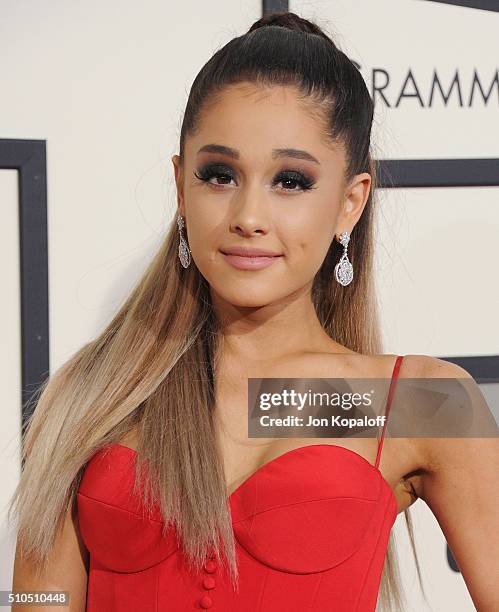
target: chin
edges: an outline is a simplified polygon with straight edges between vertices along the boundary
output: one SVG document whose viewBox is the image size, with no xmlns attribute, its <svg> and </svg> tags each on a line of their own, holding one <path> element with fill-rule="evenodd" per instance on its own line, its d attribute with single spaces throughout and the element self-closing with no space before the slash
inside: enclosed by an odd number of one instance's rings
<svg viewBox="0 0 499 612">
<path fill-rule="evenodd" d="M 221 291 L 212 285 L 212 288 L 221 300 L 237 308 L 257 308 L 265 306 L 271 303 L 275 300 L 275 295 L 270 295 L 268 289 L 264 289 L 260 292 L 249 286 L 236 291 L 227 291 L 227 285 Z"/>
<path fill-rule="evenodd" d="M 248 297 L 248 295 L 234 296 L 232 295 L 225 298 L 227 302 L 236 307 L 241 308 L 257 308 L 261 307 L 266 306 L 273 301 L 269 298 L 260 298 L 257 296 Z"/>
</svg>

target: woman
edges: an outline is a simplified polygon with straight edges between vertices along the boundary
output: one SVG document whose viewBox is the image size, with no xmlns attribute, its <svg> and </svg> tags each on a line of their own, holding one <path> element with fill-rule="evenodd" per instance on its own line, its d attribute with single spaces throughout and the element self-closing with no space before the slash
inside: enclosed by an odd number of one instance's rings
<svg viewBox="0 0 499 612">
<path fill-rule="evenodd" d="M 354 377 L 391 379 L 415 377 L 471 377 L 456 365 L 427 356 L 381 354 L 372 272 L 375 167 L 369 149 L 374 106 L 357 68 L 316 25 L 289 12 L 259 19 L 246 34 L 230 41 L 207 62 L 193 83 L 182 124 L 179 155 L 173 157 L 179 209 L 163 245 L 132 294 L 105 331 L 53 374 L 40 398 L 25 439 L 23 473 L 14 502 L 20 520 L 13 589 L 57 589 L 70 591 L 72 610 L 136 610 L 319 611 L 374 610 L 384 566 L 383 595 L 397 603 L 399 597 L 389 537 L 395 517 L 421 496 L 435 513 L 454 552 L 476 606 L 483 611 L 499 609 L 499 596 L 491 581 L 499 559 L 489 545 L 498 530 L 497 514 L 479 480 L 490 483 L 497 498 L 497 447 L 484 441 L 460 441 L 458 457 L 454 446 L 431 439 L 389 439 L 372 439 L 248 438 L 247 378 L 321 378 Z M 457 484 L 461 503 L 455 504 Z"/>
</svg>

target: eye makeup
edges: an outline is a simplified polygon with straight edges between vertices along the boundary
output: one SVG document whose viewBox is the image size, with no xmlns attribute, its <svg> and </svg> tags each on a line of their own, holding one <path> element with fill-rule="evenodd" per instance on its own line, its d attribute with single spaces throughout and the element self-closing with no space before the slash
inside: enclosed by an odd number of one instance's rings
<svg viewBox="0 0 499 612">
<path fill-rule="evenodd" d="M 194 173 L 196 178 L 217 188 L 223 190 L 223 186 L 229 184 L 231 180 L 235 179 L 235 174 L 231 168 L 226 164 L 213 162 L 201 166 Z M 272 187 L 281 183 L 290 186 L 290 188 L 283 187 L 282 191 L 294 192 L 298 193 L 307 191 L 315 188 L 315 180 L 307 173 L 302 170 L 285 169 L 279 172 L 274 178 L 272 182 Z M 229 182 L 219 183 L 214 183 L 210 181 L 214 178 Z M 297 184 L 300 189 L 295 189 Z"/>
</svg>

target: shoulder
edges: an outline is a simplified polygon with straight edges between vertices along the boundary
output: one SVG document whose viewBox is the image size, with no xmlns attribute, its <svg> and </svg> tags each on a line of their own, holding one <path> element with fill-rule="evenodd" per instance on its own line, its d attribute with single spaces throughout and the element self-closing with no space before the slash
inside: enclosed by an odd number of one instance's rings
<svg viewBox="0 0 499 612">
<path fill-rule="evenodd" d="M 398 357 L 402 358 L 398 374 L 398 378 L 425 378 L 429 379 L 438 378 L 465 378 L 472 379 L 471 374 L 457 364 L 435 357 L 423 354 L 381 354 L 369 356 L 367 355 L 356 354 L 357 357 L 363 358 L 364 362 L 358 370 L 367 371 L 370 369 L 377 371 L 378 375 L 387 378 L 391 376 Z M 355 358 L 351 358 L 350 361 L 355 365 Z M 368 364 L 372 364 L 371 369 Z"/>
<path fill-rule="evenodd" d="M 472 375 L 466 370 L 457 364 L 435 357 L 423 354 L 412 354 L 408 355 L 404 355 L 403 361 L 404 377 L 409 378 L 466 378 L 473 379 Z"/>
<path fill-rule="evenodd" d="M 471 374 L 463 368 L 455 363 L 425 354 L 379 354 L 369 355 L 348 350 L 341 354 L 344 361 L 358 370 L 364 372 L 373 369 L 377 369 L 380 374 L 388 374 L 395 364 L 398 357 L 402 359 L 399 375 L 408 378 L 420 378 L 424 377 L 433 378 L 453 378 L 472 378 Z M 332 359 L 339 354 L 331 354 Z"/>
<path fill-rule="evenodd" d="M 472 375 L 465 369 L 458 365 L 452 362 L 432 356 L 424 354 L 409 354 L 401 355 L 403 358 L 399 376 L 405 378 L 466 378 L 473 379 Z M 382 357 L 395 359 L 398 355 L 379 355 Z"/>
<path fill-rule="evenodd" d="M 497 424 L 481 390 L 471 373 L 457 364 L 438 358 L 426 355 L 406 355 L 400 370 L 400 379 L 424 379 L 419 387 L 422 391 L 421 397 L 415 392 L 402 394 L 403 401 L 411 404 L 411 398 L 416 398 L 408 408 L 401 407 L 406 417 L 413 411 L 415 417 L 413 423 L 415 436 L 410 442 L 416 450 L 421 469 L 429 474 L 445 470 L 451 465 L 455 465 L 458 454 L 464 462 L 470 460 L 472 455 L 478 456 L 481 451 L 488 452 L 491 445 L 497 444 L 497 439 L 494 434 L 497 430 Z M 426 428 L 420 431 L 416 425 L 419 419 Z M 423 437 L 422 431 L 427 432 Z"/>
<path fill-rule="evenodd" d="M 430 473 L 435 469 L 435 465 L 444 462 L 442 451 L 446 447 L 446 442 L 450 439 L 445 432 L 455 406 L 463 399 L 458 390 L 463 388 L 455 382 L 465 378 L 469 384 L 476 385 L 470 373 L 460 366 L 452 362 L 425 354 L 406 354 L 403 358 L 398 374 L 399 382 L 397 389 L 396 412 L 400 420 L 400 429 L 397 435 L 404 439 L 410 449 L 413 471 L 418 476 L 414 479 L 421 488 L 422 476 Z M 439 428 L 444 433 L 437 437 Z M 446 403 L 444 411 L 443 402 L 444 395 Z M 397 355 L 387 356 L 396 359 Z M 408 384 L 403 384 L 406 379 Z M 447 379 L 442 381 L 435 379 Z"/>
</svg>

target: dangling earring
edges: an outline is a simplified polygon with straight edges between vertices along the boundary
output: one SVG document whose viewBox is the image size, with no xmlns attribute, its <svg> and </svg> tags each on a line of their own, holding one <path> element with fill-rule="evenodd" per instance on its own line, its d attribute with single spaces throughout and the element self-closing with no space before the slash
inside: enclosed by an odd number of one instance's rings
<svg viewBox="0 0 499 612">
<path fill-rule="evenodd" d="M 181 263 L 184 268 L 186 268 L 190 265 L 191 261 L 191 257 L 189 248 L 185 239 L 182 233 L 182 230 L 185 226 L 184 218 L 180 214 L 177 218 L 177 225 L 178 225 L 180 241 L 178 249 L 178 255 Z"/>
<path fill-rule="evenodd" d="M 347 248 L 350 238 L 348 232 L 342 232 L 340 235 L 339 242 L 344 246 L 344 251 L 339 261 L 334 268 L 335 277 L 338 283 L 345 286 L 351 283 L 353 279 L 353 268 L 351 263 L 348 259 Z"/>
</svg>

